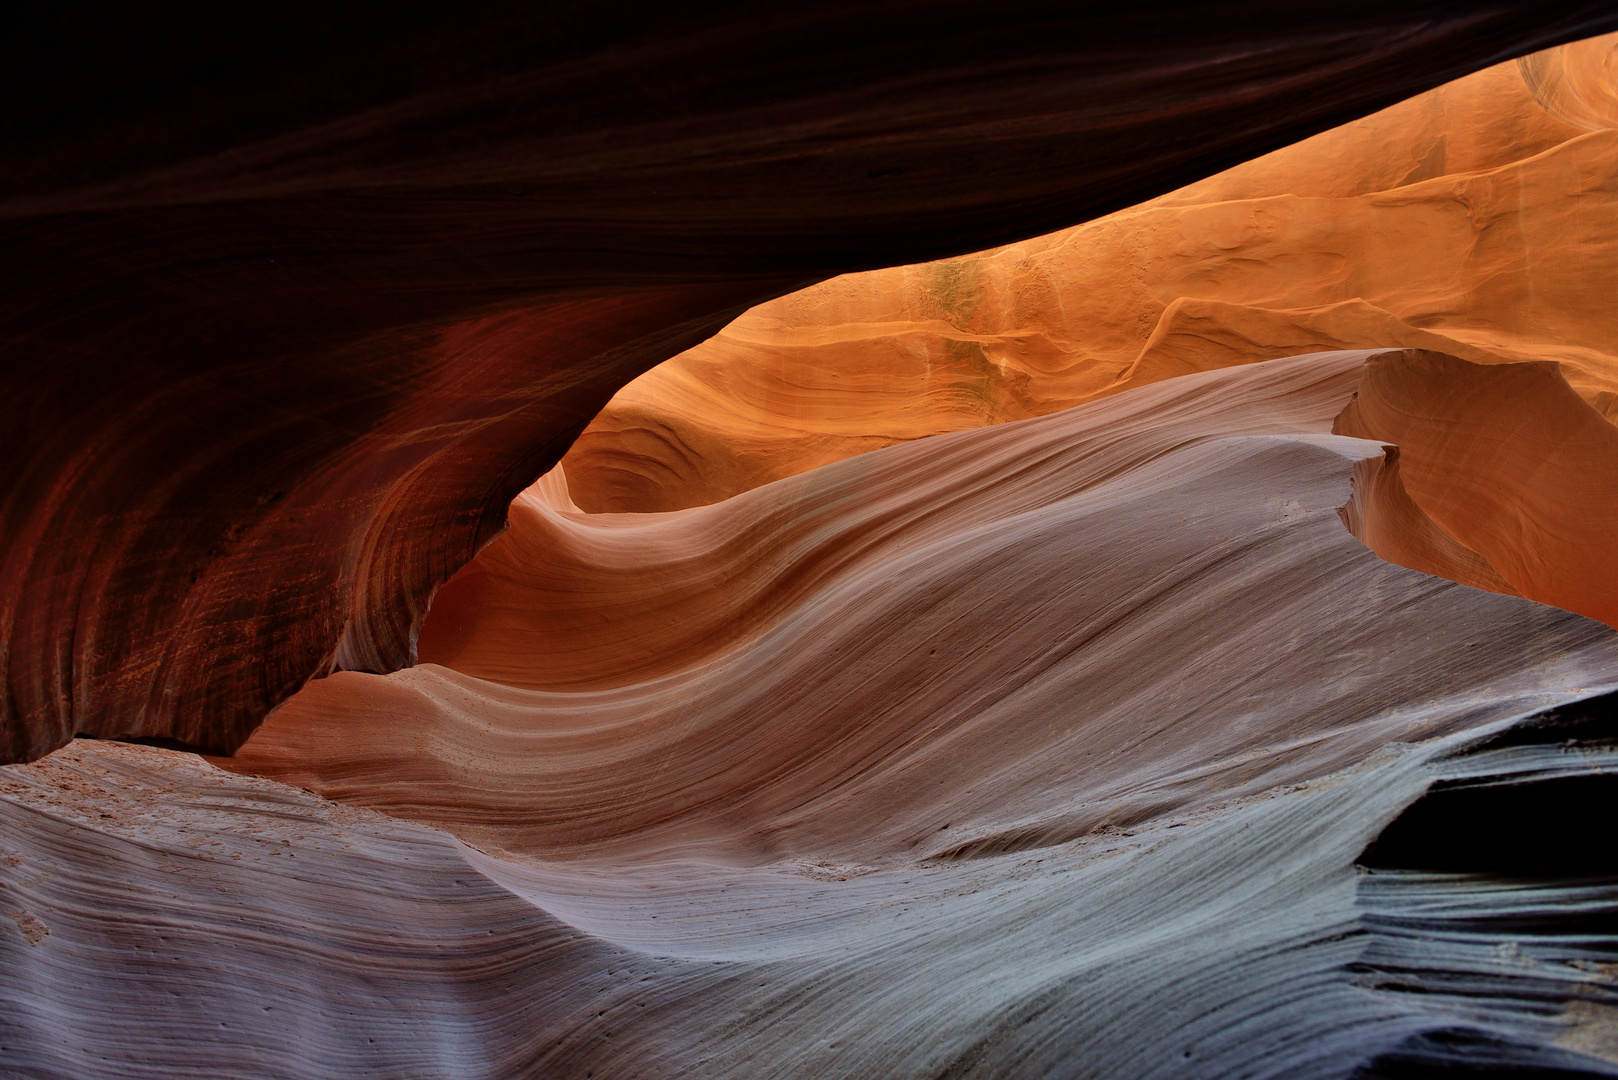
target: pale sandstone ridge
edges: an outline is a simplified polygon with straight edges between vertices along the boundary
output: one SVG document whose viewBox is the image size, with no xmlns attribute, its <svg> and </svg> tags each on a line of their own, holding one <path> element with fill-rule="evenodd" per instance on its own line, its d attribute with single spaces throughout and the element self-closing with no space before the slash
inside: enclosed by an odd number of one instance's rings
<svg viewBox="0 0 1618 1080">
<path fill-rule="evenodd" d="M 420 642 L 423 666 L 387 679 L 344 673 L 308 686 L 225 765 L 455 830 L 487 849 L 569 858 L 665 850 L 746 863 L 792 857 L 855 864 L 1039 846 L 1345 768 L 1390 739 L 1418 739 L 1445 729 L 1407 712 L 1406 702 L 1489 693 L 1502 659 L 1564 668 L 1612 635 L 1572 615 L 1387 565 L 1345 530 L 1343 510 L 1388 557 L 1503 587 L 1485 560 L 1436 528 L 1408 499 L 1383 445 L 1329 434 L 1371 354 L 1347 351 L 1188 375 L 1035 420 L 923 439 L 835 463 L 705 507 L 653 515 L 578 515 L 536 496 L 516 504 L 512 529 L 444 590 Z"/>
<path fill-rule="evenodd" d="M 668 627 L 702 605 L 611 613 L 671 670 L 611 689 L 523 690 L 428 665 L 386 677 L 345 672 L 310 685 L 223 766 L 271 774 L 341 801 L 157 748 L 80 741 L 37 764 L 0 767 L 0 885 L 15 931 L 0 922 L 0 1070 L 56 1080 L 258 1077 L 791 1077 L 1354 1078 L 1487 1063 L 1529 1074 L 1600 1075 L 1602 1004 L 1615 1000 L 1611 935 L 1590 928 L 1618 907 L 1607 847 L 1580 844 L 1582 862 L 1562 866 L 1556 829 L 1523 839 L 1474 812 L 1466 832 L 1422 823 L 1422 808 L 1473 785 L 1522 822 L 1548 783 L 1600 784 L 1618 770 L 1608 731 L 1618 634 L 1581 616 L 1389 565 L 1351 537 L 1342 522 L 1411 518 L 1385 445 L 1327 432 L 1363 375 L 1364 353 L 1308 356 L 1190 375 L 1045 418 L 918 441 L 824 467 L 711 507 L 640 519 L 641 558 L 674 594 L 737 534 L 781 555 L 742 580 L 785 601 L 747 634 L 696 647 Z M 526 511 L 618 574 L 632 568 L 609 520 L 574 513 L 556 475 L 525 498 Z M 571 673 L 614 671 L 599 639 L 578 654 Z M 780 583 L 819 549 L 818 579 L 794 593 Z"/>
<path fill-rule="evenodd" d="M 1373 363 L 1421 366 L 1423 353 L 1316 354 L 1190 374 L 1041 418 L 915 440 L 774 482 L 715 505 L 653 515 L 579 514 L 555 472 L 515 506 L 513 529 L 447 588 L 422 640 L 490 679 L 428 663 L 387 677 L 345 672 L 309 685 L 221 767 L 295 785 L 212 773 L 153 749 L 82 747 L 0 775 L 0 820 L 32 825 L 0 878 L 51 931 L 42 944 L 0 935 L 0 962 L 28 958 L 30 1008 L 70 1012 L 81 967 L 123 970 L 81 1055 L 29 1037 L 30 1060 L 67 1062 L 54 1075 L 110 1076 L 98 1063 L 198 1009 L 182 971 L 236 972 L 211 1008 L 232 1030 L 152 1057 L 173 1076 L 248 1059 L 303 1077 L 337 1060 L 387 1075 L 1213 1078 L 1398 1076 L 1459 1063 L 1604 1075 L 1582 1048 L 1598 1035 L 1583 1003 L 1616 1000 L 1608 935 L 1586 925 L 1618 907 L 1618 890 L 1557 859 L 1556 831 L 1524 843 L 1482 811 L 1466 818 L 1484 840 L 1422 822 L 1434 779 L 1528 801 L 1498 811 L 1525 821 L 1544 783 L 1600 784 L 1618 754 L 1545 708 L 1606 722 L 1618 634 L 1583 616 L 1389 564 L 1396 557 L 1489 576 L 1489 564 L 1428 520 L 1404 490 L 1395 447 L 1329 431 Z M 153 911 L 176 895 L 193 915 L 171 929 Z M 155 999 L 121 991 L 145 978 L 174 990 Z M 468 620 L 440 634 L 434 620 L 459 610 Z M 114 903 L 133 918 L 87 917 Z"/>
<path fill-rule="evenodd" d="M 943 448 L 929 445 L 912 481 L 886 489 L 894 457 L 865 457 L 841 470 L 773 485 L 720 504 L 657 515 L 586 515 L 577 510 L 560 466 L 512 505 L 510 530 L 441 590 L 417 647 L 420 659 L 508 685 L 549 690 L 603 689 L 661 676 L 718 655 L 787 618 L 827 583 L 879 563 L 932 534 L 910 532 L 911 521 L 931 515 L 928 493 L 961 480 L 946 471 L 932 474 Z M 1618 623 L 1608 568 L 1618 559 L 1618 431 L 1571 391 L 1554 363 L 1479 365 L 1434 352 L 1402 350 L 1377 353 L 1322 396 L 1289 412 L 1261 412 L 1257 430 L 1276 431 L 1284 414 L 1297 430 L 1331 432 L 1383 442 L 1382 455 L 1356 464 L 1354 495 L 1339 508 L 1347 529 L 1389 562 L 1494 592 L 1519 595 Z M 1206 435 L 1186 411 L 1161 405 L 1207 389 L 1200 383 L 1173 383 L 1177 392 L 1122 395 L 1117 406 L 1070 419 L 1085 457 L 1072 476 L 1111 475 L 1122 455 L 1154 453 Z M 1227 406 L 1202 405 L 1221 424 L 1251 424 L 1256 402 L 1246 397 Z M 995 506 L 996 497 L 978 481 L 953 488 L 954 508 Z"/>
<path fill-rule="evenodd" d="M 1049 424 L 998 437 L 968 436 L 843 463 L 831 471 L 808 473 L 715 505 L 656 515 L 588 515 L 572 512 L 567 475 L 559 468 L 512 504 L 510 529 L 440 591 L 418 643 L 418 658 L 498 682 L 537 689 L 583 689 L 619 686 L 672 672 L 720 652 L 789 616 L 832 580 L 868 569 L 933 539 L 938 528 L 994 519 L 1034 497 L 1022 484 L 998 491 L 995 449 L 1003 456 Z M 1197 438 L 1263 432 L 1325 432 L 1358 383 L 1358 353 L 1328 365 L 1334 376 L 1278 399 L 1269 382 L 1233 383 L 1233 401 L 1217 402 L 1206 381 L 1176 382 L 1069 415 L 1061 428 L 1074 440 L 1063 484 L 1091 483 Z M 1379 493 L 1362 539 L 1395 562 L 1499 591 L 1512 592 L 1480 557 L 1447 538 L 1413 507 L 1392 472 L 1366 489 Z M 958 475 L 951 469 L 981 454 L 975 470 Z M 948 497 L 951 515 L 943 518 L 934 503 Z"/>
<path fill-rule="evenodd" d="M 1027 418 L 1189 372 L 1320 350 L 1385 347 L 1429 349 L 1480 363 L 1557 361 L 1580 396 L 1610 417 L 1618 414 L 1618 308 L 1610 296 L 1618 265 L 1618 120 L 1611 89 L 1617 34 L 1499 65 L 1137 207 L 1065 231 L 960 259 L 840 277 L 754 308 L 713 337 L 623 388 L 563 458 L 575 500 L 587 511 L 662 511 L 704 504 L 835 460 L 920 436 Z"/>
</svg>

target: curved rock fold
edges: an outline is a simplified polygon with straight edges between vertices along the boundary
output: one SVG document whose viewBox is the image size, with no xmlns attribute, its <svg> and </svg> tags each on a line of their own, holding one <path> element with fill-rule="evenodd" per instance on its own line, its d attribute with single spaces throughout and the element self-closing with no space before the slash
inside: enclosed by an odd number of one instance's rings
<svg viewBox="0 0 1618 1080">
<path fill-rule="evenodd" d="M 1618 24 L 1601 4 L 1370 5 L 1316 14 L 1235 3 L 1078 15 L 1016 5 L 988 13 L 951 4 L 661 11 L 621 26 L 599 5 L 532 13 L 325 13 L 302 53 L 266 19 L 254 45 L 156 19 L 109 52 L 88 31 L 48 114 L 0 124 L 0 227 L 13 243 L 0 340 L 14 354 L 10 470 L 0 482 L 0 755 L 0 791 L 0 1074 L 31 1078 L 984 1077 L 1408 1080 L 1436 1075 L 1618 1077 L 1618 863 L 1603 830 L 1618 778 L 1618 317 L 1606 293 L 1618 267 L 1618 33 L 1522 56 L 1201 180 L 1204 173 L 1480 64 Z M 13 40 L 55 40 L 27 17 Z"/>
<path fill-rule="evenodd" d="M 89 20 L 53 9 L 20 13 L 4 43 L 12 106 L 0 138 L 0 227 L 6 249 L 0 324 L 8 391 L 0 400 L 0 671 L 0 759 L 31 760 L 77 735 L 168 737 L 227 753 L 302 683 L 338 667 L 382 672 L 405 666 L 432 592 L 502 529 L 506 504 L 561 456 L 578 432 L 624 382 L 710 335 L 746 308 L 830 275 L 976 251 L 1111 212 L 1491 63 L 1618 27 L 1610 4 L 1423 1 L 1304 12 L 1248 1 L 1097 13 L 1043 4 L 831 4 L 802 9 L 565 4 L 538 18 L 526 7 L 180 10 L 137 7 Z"/>
</svg>

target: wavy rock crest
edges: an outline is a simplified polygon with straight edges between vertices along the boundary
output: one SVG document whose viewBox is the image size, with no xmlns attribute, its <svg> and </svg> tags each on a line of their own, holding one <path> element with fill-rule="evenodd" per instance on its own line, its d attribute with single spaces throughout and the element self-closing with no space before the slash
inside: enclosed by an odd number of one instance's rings
<svg viewBox="0 0 1618 1080">
<path fill-rule="evenodd" d="M 1085 226 L 977 254 L 832 280 L 732 315 L 794 283 L 904 255 L 939 256 L 1070 222 L 1347 114 L 1435 70 L 1614 25 L 1608 7 L 1371 5 L 1314 14 L 1235 4 L 1051 18 L 1033 39 L 1020 9 L 885 6 L 735 14 L 666 9 L 618 31 L 609 9 L 556 7 L 547 21 L 400 11 L 367 38 L 352 11 L 326 13 L 312 58 L 263 91 L 253 49 L 214 53 L 181 97 L 85 38 L 85 85 L 60 88 L 60 115 L 98 103 L 94 122 L 1 130 L 0 216 L 34 275 L 0 313 L 29 401 L 5 434 L 26 449 L 0 496 L 5 753 L 46 758 L 0 766 L 0 1074 L 38 1078 L 993 1077 L 1398 1080 L 1439 1075 L 1618 1077 L 1618 850 L 1603 837 L 1618 781 L 1618 434 L 1614 414 L 1618 35 L 1527 56 Z M 537 479 L 625 377 L 729 325 L 618 395 L 567 455 Z M 71 735 L 179 736 L 233 757 Z"/>
<path fill-rule="evenodd" d="M 295 783 L 233 776 L 170 750 L 80 742 L 41 763 L 0 769 L 1 877 L 17 932 L 0 934 L 8 980 L 0 981 L 1 1060 L 43 1076 L 603 1075 L 1363 1077 L 1458 1066 L 1604 1075 L 1602 1011 L 1617 1005 L 1606 922 L 1618 907 L 1607 849 L 1495 830 L 1490 843 L 1456 844 L 1453 821 L 1526 820 L 1605 776 L 1618 633 L 1577 615 L 1390 565 L 1349 534 L 1339 509 L 1354 504 L 1366 521 L 1409 512 L 1382 444 L 1328 433 L 1375 352 L 1303 356 L 1186 376 L 1039 419 L 913 441 L 682 513 L 602 519 L 572 511 L 554 478 L 526 500 L 518 528 L 489 551 L 521 552 L 526 522 L 573 547 L 564 567 L 507 558 L 505 588 L 633 582 L 631 552 L 683 610 L 629 607 L 616 615 L 627 659 L 588 634 L 560 675 L 534 647 L 486 652 L 510 674 L 525 655 L 543 679 L 589 684 L 528 690 L 429 665 L 388 676 L 346 672 L 310 685 L 222 765 Z M 740 548 L 767 619 L 699 643 L 671 631 L 703 605 L 681 586 Z M 104 980 L 90 1013 L 84 973 Z"/>
</svg>

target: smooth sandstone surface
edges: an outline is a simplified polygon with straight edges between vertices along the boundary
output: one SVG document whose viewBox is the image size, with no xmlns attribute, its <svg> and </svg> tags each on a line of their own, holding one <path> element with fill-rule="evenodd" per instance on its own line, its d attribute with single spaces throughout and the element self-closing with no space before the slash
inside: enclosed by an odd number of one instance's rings
<svg viewBox="0 0 1618 1080">
<path fill-rule="evenodd" d="M 287 68 L 290 113 L 236 111 L 231 126 L 290 140 L 161 167 L 187 140 L 218 138 L 206 101 L 181 103 L 192 129 L 147 128 L 146 157 L 98 186 L 33 195 L 101 239 L 174 210 L 152 236 L 196 220 L 196 207 L 244 184 L 267 235 L 331 197 L 325 166 L 381 186 L 345 191 L 323 228 L 323 303 L 358 302 L 391 326 L 336 362 L 292 319 L 307 279 L 268 290 L 259 351 L 234 343 L 242 361 L 142 398 L 162 381 L 137 364 L 71 430 L 29 413 L 27 436 L 73 457 L 69 485 L 33 458 L 17 482 L 50 490 L 50 522 L 27 536 L 64 559 L 59 533 L 89 519 L 111 532 L 77 569 L 0 593 L 0 615 L 73 628 L 48 673 L 73 684 L 50 708 L 101 733 L 175 734 L 229 748 L 300 678 L 300 655 L 337 671 L 290 696 L 231 758 L 80 738 L 31 764 L 0 764 L 0 1074 L 38 1079 L 612 1076 L 1411 1080 L 1414 1076 L 1618 1077 L 1618 859 L 1601 837 L 1618 791 L 1618 428 L 1610 422 L 1611 317 L 1592 282 L 1613 270 L 1614 40 L 1597 38 L 1485 73 L 1065 235 L 864 278 L 842 278 L 747 312 L 724 333 L 620 396 L 565 462 L 501 504 L 558 453 L 628 370 L 709 333 L 762 289 L 763 276 L 682 278 L 676 247 L 724 262 L 727 241 L 647 224 L 700 175 L 716 197 L 740 198 L 787 143 L 750 147 L 746 124 L 718 138 L 693 83 L 625 84 L 624 101 L 658 100 L 680 132 L 679 153 L 654 137 L 595 144 L 596 161 L 690 160 L 631 222 L 600 167 L 577 237 L 639 237 L 650 246 L 629 262 L 594 253 L 575 270 L 574 293 L 523 308 L 509 294 L 447 331 L 433 320 L 544 246 L 532 243 L 568 185 L 522 186 L 552 167 L 530 133 L 510 134 L 521 103 L 553 100 L 581 72 L 523 83 L 533 43 L 490 46 L 500 21 L 429 22 L 405 10 L 342 85 L 351 110 L 403 93 L 411 104 L 318 128 L 322 71 Z M 383 266 L 404 192 L 469 291 L 415 294 L 422 321 L 401 352 Z M 502 220 L 504 256 L 426 190 L 412 154 L 434 130 L 443 180 L 507 163 L 484 209 Z M 171 278 L 119 345 L 151 345 L 186 306 L 238 304 L 227 264 Z M 682 39 L 674 12 L 640 44 L 667 60 L 748 41 L 729 15 Z M 1262 51 L 1164 84 L 1196 87 L 1168 115 L 1286 59 Z M 594 13 L 556 9 L 552 58 L 591 56 Z M 277 486 L 248 526 L 209 533 L 279 469 L 304 485 Z M 1002 92 L 993 39 L 974 43 L 976 109 Z M 147 621 L 119 622 L 102 604 L 139 578 Z M 1437 47 L 1442 21 L 1376 43 L 1385 55 Z M 838 161 L 838 127 L 807 106 L 801 135 Z M 937 178 L 941 200 L 987 229 L 998 213 Z M 71 138 L 6 173 L 79 168 Z M 604 491 L 680 502 L 654 512 L 599 512 Z M 1466 48 L 1481 48 L 1511 8 L 1470 9 Z M 118 490 L 150 511 L 140 532 L 93 492 Z M 1291 12 L 1271 32 L 1292 41 L 1338 24 Z M 981 178 L 998 196 L 1014 190 L 1015 152 Z M 922 51 L 951 39 L 946 8 L 918 33 Z M 17 658 L 47 638 L 1 637 L 18 697 Z M 320 46 L 341 57 L 351 15 L 335 13 Z M 297 389 L 310 370 L 324 378 L 317 424 Z M 236 404 L 184 420 L 186 408 L 228 386 Z M 344 225 L 359 203 L 377 226 L 355 247 Z M 368 83 L 404 57 L 421 84 Z M 191 561 L 190 591 L 165 591 L 179 551 Z M 870 250 L 925 243 L 895 224 Z M 427 62 L 443 51 L 481 58 L 485 71 Z M 592 290 L 633 263 L 632 291 Z M 612 52 L 595 74 L 649 69 Z M 779 133 L 791 103 L 755 102 Z M 108 104 L 103 132 L 144 108 Z"/>
<path fill-rule="evenodd" d="M 1104 215 L 1515 55 L 1618 29 L 1608 2 L 1365 2 L 1310 11 L 1249 0 L 1100 11 L 1045 3 L 838 3 L 810 6 L 549 4 L 435 7 L 292 3 L 221 8 L 134 4 L 91 20 L 58 5 L 20 11 L 0 43 L 8 107 L 0 136 L 0 336 L 6 392 L 0 395 L 0 672 L 0 759 L 34 759 L 77 735 L 169 737 L 227 752 L 305 681 L 336 669 L 387 671 L 407 665 L 433 591 L 503 528 L 508 502 L 549 467 L 624 382 L 707 337 L 746 308 L 830 275 L 962 254 Z"/>
<path fill-rule="evenodd" d="M 1603 943 L 1566 920 L 1618 907 L 1618 896 L 1557 863 L 1499 886 L 1435 872 L 1420 845 L 1372 842 L 1440 782 L 1512 791 L 1609 767 L 1610 746 L 1498 728 L 1609 690 L 1618 671 L 1618 633 L 1577 615 L 1398 567 L 1368 551 L 1346 526 L 1412 513 L 1386 445 L 1328 432 L 1377 351 L 1298 357 L 1187 376 L 1043 418 L 909 442 L 681 513 L 605 518 L 574 511 L 556 475 L 527 495 L 508 549 L 537 521 L 580 584 L 630 586 L 637 551 L 652 594 L 684 606 L 603 609 L 638 669 L 582 633 L 563 688 L 524 689 L 429 665 L 388 676 L 344 672 L 310 685 L 221 767 L 153 748 L 80 742 L 42 762 L 0 770 L 6 852 L 0 871 L 17 933 L 0 933 L 7 964 L 5 1053 L 44 1076 L 355 1075 L 759 1076 L 1362 1077 L 1471 1062 L 1604 1076 L 1602 1003 L 1616 997 Z M 755 568 L 749 585 L 766 617 L 730 638 L 675 633 L 726 591 L 681 590 L 717 565 Z M 122 973 L 67 1041 L 47 1041 L 45 1016 L 83 1017 L 85 971 Z M 564 612 L 555 560 L 506 560 L 506 588 L 545 583 Z M 503 678 L 524 659 L 553 683 L 560 675 L 516 625 Z M 1453 864 L 1467 846 L 1440 827 L 1428 842 Z M 1521 849 L 1502 831 L 1481 847 L 1504 861 Z M 1477 737 L 1507 738 L 1505 749 L 1466 756 Z"/>
<path fill-rule="evenodd" d="M 1449 535 L 1484 557 L 1510 586 L 1507 590 L 1618 625 L 1618 431 L 1570 388 L 1557 364 L 1540 362 L 1482 366 L 1434 353 L 1382 355 L 1370 360 L 1355 396 L 1333 423 L 1333 432 L 1398 444 L 1404 485 L 1417 504 Z"/>
<path fill-rule="evenodd" d="M 1529 666 L 1545 692 L 1595 682 L 1614 660 L 1611 631 L 1565 612 L 1389 565 L 1345 527 L 1410 514 L 1382 445 L 1329 434 L 1374 352 L 1288 358 L 1174 379 L 1047 417 L 925 439 L 835 463 L 711 506 L 657 515 L 584 515 L 525 498 L 510 531 L 443 593 L 421 647 L 432 662 L 387 678 L 348 672 L 309 686 L 224 765 L 458 831 L 482 848 L 560 857 L 670 850 L 741 863 L 793 858 L 857 864 L 1032 848 L 1346 768 L 1388 741 L 1420 739 L 1446 730 L 1414 702 L 1451 701 L 1452 715 L 1490 716 L 1501 670 Z M 1450 539 L 1447 556 L 1489 563 Z"/>
<path fill-rule="evenodd" d="M 1377 347 L 1421 347 L 1481 363 L 1557 361 L 1577 393 L 1610 417 L 1618 415 L 1618 308 L 1610 300 L 1618 256 L 1618 110 L 1611 74 L 1618 62 L 1618 34 L 1498 65 L 1128 210 L 1055 234 L 952 260 L 840 277 L 752 309 L 713 337 L 622 389 L 563 458 L 574 499 L 591 512 L 660 511 L 715 502 L 751 487 L 871 449 L 930 434 L 1022 419 L 1181 374 L 1314 350 Z"/>
</svg>

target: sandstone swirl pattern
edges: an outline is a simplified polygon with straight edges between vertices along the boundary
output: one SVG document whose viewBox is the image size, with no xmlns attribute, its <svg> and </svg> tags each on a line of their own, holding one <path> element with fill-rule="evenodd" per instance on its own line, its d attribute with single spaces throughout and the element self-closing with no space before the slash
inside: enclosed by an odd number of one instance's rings
<svg viewBox="0 0 1618 1080">
<path fill-rule="evenodd" d="M 90 19 L 41 3 L 15 15 L 0 43 L 10 94 L 0 135 L 0 348 L 5 391 L 0 398 L 0 761 L 32 760 L 78 735 L 166 737 L 228 753 L 303 683 L 334 671 L 406 668 L 434 590 L 502 530 L 509 501 L 555 462 L 615 391 L 650 367 L 705 339 L 751 306 L 836 274 L 951 256 L 1048 232 L 1115 211 L 1508 57 L 1618 28 L 1607 0 L 1368 0 L 1300 14 L 1263 0 L 1092 9 L 1044 0 L 825 0 L 809 5 L 547 3 L 456 5 L 292 2 L 219 8 L 138 2 Z"/>
<path fill-rule="evenodd" d="M 1423 821 L 1372 842 L 1437 783 L 1513 791 L 1599 777 L 1611 754 L 1599 735 L 1513 726 L 1550 708 L 1596 718 L 1618 669 L 1618 633 L 1580 616 L 1386 563 L 1344 525 L 1413 514 L 1383 444 L 1329 433 L 1372 361 L 1418 363 L 1423 354 L 1318 354 L 1193 375 L 1043 418 L 899 445 L 773 484 L 720 505 L 661 515 L 596 518 L 572 512 L 555 477 L 523 503 L 517 528 L 479 563 L 486 578 L 471 613 L 505 621 L 498 635 L 468 632 L 461 662 L 495 667 L 505 684 L 430 665 L 387 677 L 345 672 L 310 686 L 225 765 L 246 778 L 164 749 L 86 743 L 0 775 L 5 970 L 0 1065 L 46 1077 L 269 1076 L 1371 1076 L 1461 1062 L 1603 1075 L 1612 942 L 1596 928 L 1617 907 L 1606 857 L 1493 865 L 1547 845 L 1500 828 L 1472 866 L 1450 830 Z M 614 612 L 620 653 L 584 624 L 512 623 L 494 595 L 601 598 L 610 580 L 642 598 Z M 758 615 L 738 622 L 708 578 L 738 550 Z M 522 559 L 537 534 L 568 559 Z M 719 617 L 695 639 L 678 631 L 713 605 Z M 1506 747 L 1467 754 L 1480 736 Z"/>
<path fill-rule="evenodd" d="M 634 1007 L 581 1023 L 536 1004 L 584 1071 L 796 1075 L 1075 1075 L 1340 1075 L 1455 1025 L 1453 1014 L 1365 990 L 1356 967 L 1374 944 L 1355 887 L 1354 858 L 1432 779 L 1418 765 L 1439 751 L 1377 748 L 1467 732 L 1599 691 L 1614 680 L 1618 635 L 1578 616 L 1389 565 L 1349 535 L 1340 507 L 1374 518 L 1399 487 L 1374 483 L 1388 458 L 1384 445 L 1328 434 L 1371 360 L 1418 362 L 1421 354 L 1313 355 L 1190 376 L 1044 418 L 919 441 L 834 464 L 709 507 L 648 517 L 577 515 L 554 480 L 521 504 L 515 526 L 443 602 L 475 619 L 454 662 L 486 679 L 429 665 L 388 677 L 344 673 L 310 686 L 226 764 L 460 836 L 471 867 L 598 947 L 627 949 L 654 963 Z M 1545 1053 L 1566 1025 L 1505 1004 L 1460 1026 L 1507 1056 Z M 711 581 L 720 571 L 734 584 L 749 621 Z M 1599 997 L 1603 981 L 1565 968 Z"/>
<path fill-rule="evenodd" d="M 839 257 L 777 203 L 694 246 L 703 260 L 771 225 L 803 232 L 777 264 L 687 276 L 686 254 L 646 252 L 644 290 L 612 291 L 610 257 L 576 295 L 510 310 L 464 305 L 526 257 L 467 241 L 467 294 L 443 299 L 403 352 L 386 319 L 329 385 L 365 370 L 401 379 L 362 425 L 332 396 L 319 465 L 249 514 L 185 532 L 169 554 L 205 551 L 178 615 L 104 632 L 97 591 L 48 575 L 0 607 L 87 612 L 51 676 L 83 681 L 85 656 L 110 664 L 51 726 L 25 707 L 5 735 L 30 754 L 72 729 L 181 734 L 233 748 L 313 662 L 340 669 L 289 698 L 229 757 L 82 739 L 0 776 L 0 1076 L 59 1078 L 976 1077 L 1405 1079 L 1435 1075 L 1618 1076 L 1618 855 L 1603 831 L 1618 793 L 1618 438 L 1611 285 L 1618 54 L 1610 37 L 1534 55 L 1080 229 L 961 259 L 837 280 L 763 306 L 621 395 L 568 457 L 510 504 L 510 528 L 449 576 L 498 527 L 501 499 L 549 460 L 621 375 L 697 336 L 786 267 Z M 263 416 L 243 405 L 224 457 L 263 481 Z M 152 589 L 175 571 L 142 542 L 112 552 L 103 585 L 134 564 Z M 148 494 L 177 522 L 199 476 L 181 472 Z M 629 191 L 602 181 L 597 235 L 641 236 L 609 211 Z M 304 340 L 306 367 L 331 363 L 307 325 L 269 341 L 259 359 Z M 149 400 L 98 435 L 113 444 L 157 408 Z M 206 188 L 224 159 L 166 181 Z M 156 696 L 108 722 L 106 706 L 135 692 Z M 309 420 L 274 380 L 292 430 Z M 896 217 L 884 245 L 920 244 Z M 73 521 L 86 487 L 51 511 Z M 1055 212 L 1019 188 L 1025 213 Z M 961 234 L 993 235 L 992 213 Z"/>
</svg>

